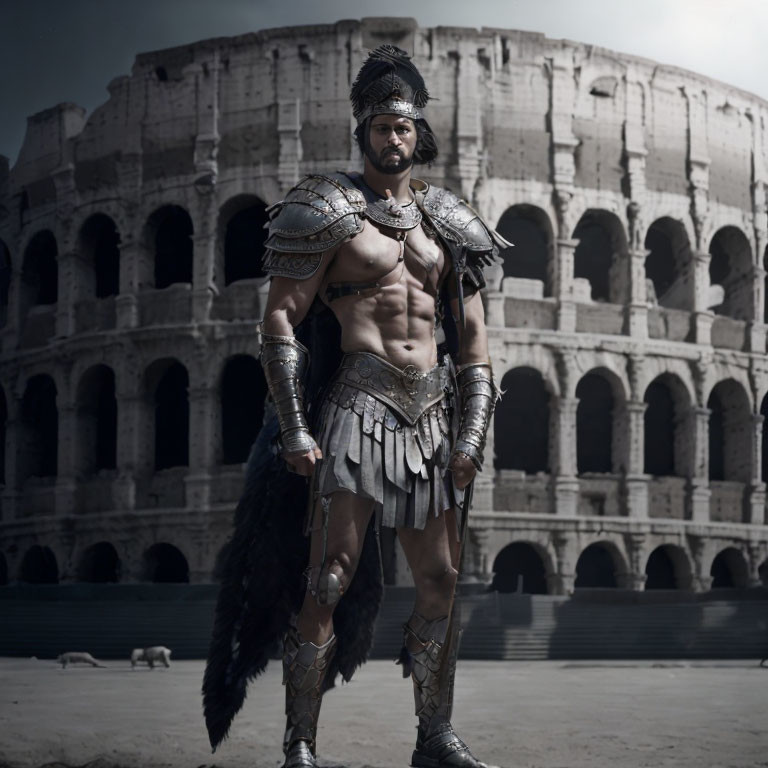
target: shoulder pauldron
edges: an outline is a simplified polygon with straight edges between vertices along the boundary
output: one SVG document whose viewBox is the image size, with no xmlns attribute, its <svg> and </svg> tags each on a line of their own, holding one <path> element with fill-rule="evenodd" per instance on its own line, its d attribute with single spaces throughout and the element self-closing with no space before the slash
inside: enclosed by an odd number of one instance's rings
<svg viewBox="0 0 768 768">
<path fill-rule="evenodd" d="M 263 266 L 265 271 L 272 276 L 283 276 L 298 279 L 307 279 L 318 269 L 324 252 L 336 246 L 350 236 L 359 233 L 364 225 L 362 215 L 366 207 L 366 202 L 362 193 L 344 174 L 336 173 L 327 176 L 317 175 L 307 176 L 288 192 L 286 198 L 267 209 L 270 216 L 269 229 Z"/>
<path fill-rule="evenodd" d="M 463 273 L 463 281 L 475 289 L 482 288 L 485 284 L 481 269 L 497 260 L 499 249 L 512 246 L 508 242 L 484 222 L 478 213 L 467 203 L 449 190 L 439 187 L 429 186 L 417 199 L 438 233 L 456 252 L 455 266 Z"/>
</svg>

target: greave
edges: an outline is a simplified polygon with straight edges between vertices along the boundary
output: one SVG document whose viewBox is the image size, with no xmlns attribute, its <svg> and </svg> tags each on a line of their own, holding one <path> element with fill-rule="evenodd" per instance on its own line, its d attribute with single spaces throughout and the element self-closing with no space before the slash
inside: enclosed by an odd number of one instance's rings
<svg viewBox="0 0 768 768">
<path fill-rule="evenodd" d="M 296 742 L 305 741 L 314 757 L 315 751 L 315 743 L 318 717 L 322 696 L 322 686 L 328 666 L 333 657 L 336 647 L 336 639 L 334 635 L 321 646 L 308 642 L 303 642 L 297 630 L 292 627 L 286 635 L 283 659 L 283 682 L 286 688 L 286 712 L 287 720 L 283 748 L 286 755 Z"/>
<path fill-rule="evenodd" d="M 452 710 L 454 681 L 460 634 L 460 625 L 455 607 L 451 619 L 444 617 L 428 620 L 414 612 L 405 626 L 405 647 L 407 651 L 404 670 L 405 677 L 410 672 L 413 681 L 416 714 L 419 719 L 419 734 L 424 736 L 433 731 L 441 724 L 450 720 Z"/>
</svg>

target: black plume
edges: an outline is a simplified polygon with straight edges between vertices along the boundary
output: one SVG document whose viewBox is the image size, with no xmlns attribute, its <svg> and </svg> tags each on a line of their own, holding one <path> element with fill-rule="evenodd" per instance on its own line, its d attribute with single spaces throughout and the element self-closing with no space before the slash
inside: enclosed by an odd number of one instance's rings
<svg viewBox="0 0 768 768">
<path fill-rule="evenodd" d="M 359 117 L 367 107 L 377 104 L 395 94 L 421 108 L 425 106 L 430 96 L 421 75 L 405 51 L 393 45 L 385 44 L 372 51 L 362 66 L 352 86 L 350 94 L 354 116 Z"/>
</svg>

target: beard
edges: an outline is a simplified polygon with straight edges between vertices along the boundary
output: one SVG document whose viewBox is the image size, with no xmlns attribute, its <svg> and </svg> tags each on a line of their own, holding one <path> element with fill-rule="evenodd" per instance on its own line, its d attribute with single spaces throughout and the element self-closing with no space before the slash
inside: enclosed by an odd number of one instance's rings
<svg viewBox="0 0 768 768">
<path fill-rule="evenodd" d="M 413 156 L 407 157 L 402 151 L 392 148 L 387 148 L 377 155 L 372 148 L 370 143 L 366 143 L 365 155 L 375 170 L 386 175 L 396 175 L 412 167 L 413 163 Z M 394 158 L 398 158 L 396 163 Z"/>
</svg>

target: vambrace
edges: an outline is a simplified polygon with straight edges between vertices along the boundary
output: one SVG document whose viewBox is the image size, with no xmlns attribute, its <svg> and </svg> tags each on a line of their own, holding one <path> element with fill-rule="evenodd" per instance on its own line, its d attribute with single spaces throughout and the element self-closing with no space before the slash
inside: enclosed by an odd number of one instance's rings
<svg viewBox="0 0 768 768">
<path fill-rule="evenodd" d="M 293 454 L 304 454 L 314 449 L 316 444 L 309 431 L 303 403 L 303 388 L 301 382 L 309 363 L 309 354 L 307 349 L 292 336 L 281 336 L 262 333 L 262 344 L 261 361 L 270 394 L 277 412 L 280 427 L 282 452 L 284 455 Z"/>
<path fill-rule="evenodd" d="M 478 470 L 482 469 L 483 452 L 488 428 L 499 393 L 493 381 L 491 363 L 472 363 L 459 366 L 457 370 L 457 376 L 461 405 L 461 417 L 454 452 L 464 454 L 474 463 Z"/>
</svg>

